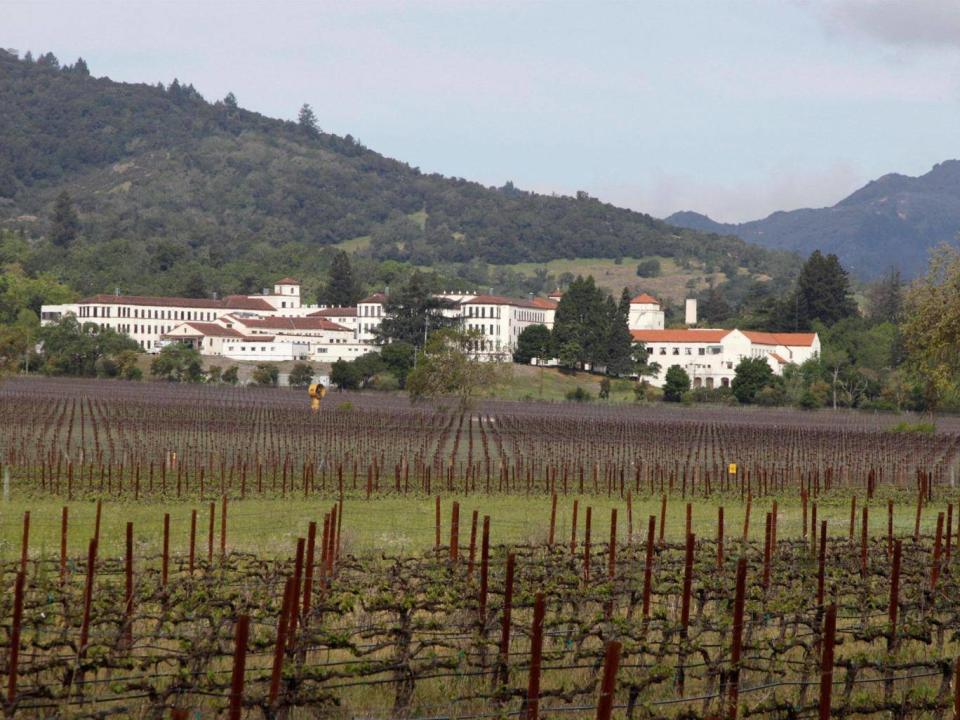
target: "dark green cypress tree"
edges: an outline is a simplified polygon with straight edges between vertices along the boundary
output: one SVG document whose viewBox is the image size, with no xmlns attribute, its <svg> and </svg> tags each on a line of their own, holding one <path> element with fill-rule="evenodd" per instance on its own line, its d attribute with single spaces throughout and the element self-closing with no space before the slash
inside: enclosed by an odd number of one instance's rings
<svg viewBox="0 0 960 720">
<path fill-rule="evenodd" d="M 351 261 L 346 251 L 338 250 L 333 256 L 329 270 L 327 283 L 321 292 L 319 300 L 323 304 L 346 307 L 354 305 L 362 296 L 362 291 L 354 274 Z"/>
<path fill-rule="evenodd" d="M 66 247 L 74 241 L 79 233 L 80 227 L 79 219 L 68 191 L 64 190 L 58 196 L 55 202 L 51 220 L 52 224 L 50 238 L 52 243 L 59 247 Z"/>
</svg>

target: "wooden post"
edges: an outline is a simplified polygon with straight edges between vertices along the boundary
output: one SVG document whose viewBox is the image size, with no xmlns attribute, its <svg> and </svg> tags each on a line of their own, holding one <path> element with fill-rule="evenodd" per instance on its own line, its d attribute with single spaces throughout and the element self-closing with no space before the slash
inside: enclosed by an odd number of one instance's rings
<svg viewBox="0 0 960 720">
<path fill-rule="evenodd" d="M 246 655 L 249 632 L 249 615 L 240 615 L 237 619 L 235 638 L 235 649 L 232 674 L 230 697 L 229 720 L 240 720 L 243 708 L 243 693 Z"/>
<path fill-rule="evenodd" d="M 193 576 L 195 564 L 196 541 L 197 519 L 197 512 L 194 508 L 191 512 L 190 538 L 189 545 L 189 572 L 191 577 Z"/>
<path fill-rule="evenodd" d="M 311 521 L 308 526 L 308 534 L 306 546 L 306 554 L 302 606 L 302 611 L 305 619 L 310 610 L 312 597 L 315 558 L 315 550 L 317 530 L 317 525 L 315 521 Z M 329 543 L 329 528 L 326 529 L 325 537 Z M 325 524 L 329 524 L 328 520 Z"/>
<path fill-rule="evenodd" d="M 888 613 L 890 628 L 890 635 L 888 639 L 888 650 L 895 650 L 897 639 L 897 626 L 899 603 L 899 586 L 901 570 L 902 544 L 901 540 L 897 539 L 894 546 L 890 584 L 890 596 Z"/>
<path fill-rule="evenodd" d="M 168 580 L 169 560 L 170 517 L 169 513 L 165 513 L 163 521 L 163 534 L 162 557 L 162 561 L 161 584 L 163 588 L 166 588 Z"/>
<path fill-rule="evenodd" d="M 435 498 L 435 551 L 439 558 L 439 552 L 441 540 L 441 499 L 438 494 Z"/>
<path fill-rule="evenodd" d="M 297 624 L 299 615 L 299 601 L 304 558 L 305 542 L 304 538 L 298 538 L 295 557 L 293 581 L 294 587 L 290 610 L 289 629 L 289 635 L 288 644 L 292 649 L 295 641 Z"/>
<path fill-rule="evenodd" d="M 531 654 L 526 709 L 526 720 L 538 720 L 539 712 L 540 676 L 541 671 L 545 606 L 544 594 L 540 591 L 535 597 L 533 621 L 531 631 Z"/>
<path fill-rule="evenodd" d="M 509 681 L 509 663 L 510 627 L 511 619 L 516 557 L 514 553 L 509 553 L 507 557 L 502 626 L 500 648 L 500 667 L 498 675 L 502 685 L 506 686 Z"/>
<path fill-rule="evenodd" d="M 133 636 L 132 630 L 133 614 L 133 522 L 127 522 L 126 527 L 125 577 L 124 629 L 124 644 L 127 649 L 132 648 Z"/>
<path fill-rule="evenodd" d="M 830 720 L 833 676 L 834 650 L 836 627 L 836 617 L 837 609 L 835 604 L 831 604 L 827 610 L 825 619 L 823 649 L 821 664 L 821 677 L 819 707 L 819 720 Z"/>
<path fill-rule="evenodd" d="M 489 540 L 490 518 L 485 515 L 483 521 L 481 552 L 480 583 L 480 590 L 478 608 L 479 620 L 482 628 L 486 625 L 486 612 L 488 585 Z"/>
<path fill-rule="evenodd" d="M 287 629 L 294 589 L 293 578 L 291 577 L 286 580 L 282 607 L 278 620 L 277 629 L 277 635 L 274 654 L 269 693 L 269 703 L 272 707 L 277 700 L 282 673 L 282 669 L 285 652 Z"/>
<path fill-rule="evenodd" d="M 723 506 L 718 506 L 717 536 L 717 566 L 718 570 L 722 570 L 724 561 L 724 510 Z"/>
<path fill-rule="evenodd" d="M 59 574 L 60 572 L 60 584 L 64 585 L 66 580 L 67 566 L 67 550 L 68 528 L 68 507 L 63 505 L 61 516 L 60 553 Z"/>
<path fill-rule="evenodd" d="M 751 508 L 752 504 L 752 494 L 748 492 L 744 520 L 742 539 L 745 543 L 748 540 L 750 521 Z"/>
<path fill-rule="evenodd" d="M 23 517 L 21 549 L 20 573 L 26 573 L 26 569 L 28 557 L 30 523 L 30 511 L 25 511 Z"/>
<path fill-rule="evenodd" d="M 861 574 L 863 578 L 867 578 L 868 564 L 868 535 L 869 533 L 868 506 L 863 506 L 862 511 L 861 546 L 860 551 L 860 558 Z"/>
<path fill-rule="evenodd" d="M 82 657 L 86 650 L 87 643 L 89 638 L 89 625 L 94 581 L 97 550 L 97 542 L 96 538 L 92 538 L 88 546 L 87 575 L 84 596 L 84 602 L 83 615 L 78 653 Z"/>
<path fill-rule="evenodd" d="M 583 574 L 585 582 L 589 583 L 591 569 L 590 565 L 591 557 L 591 531 L 592 507 L 588 506 L 586 511 L 584 545 L 583 568 Z"/>
<path fill-rule="evenodd" d="M 459 502 L 452 502 L 452 508 L 450 538 L 450 559 L 452 563 L 458 562 L 459 540 Z"/>
<path fill-rule="evenodd" d="M 570 555 L 576 555 L 578 515 L 578 500 L 575 499 L 573 505 L 571 530 Z"/>
<path fill-rule="evenodd" d="M 22 570 L 16 577 L 13 614 L 8 659 L 8 680 L 7 703 L 12 706 L 16 698 L 17 688 L 17 676 L 20 645 L 25 575 Z"/>
<path fill-rule="evenodd" d="M 551 500 L 551 510 L 549 531 L 548 540 L 548 546 L 552 549 L 554 545 L 555 537 L 556 514 L 557 502 L 557 494 L 553 492 Z"/>
<path fill-rule="evenodd" d="M 225 559 L 226 553 L 227 521 L 227 515 L 228 499 L 226 495 L 222 495 L 220 526 L 220 552 L 221 560 Z"/>
<path fill-rule="evenodd" d="M 820 536 L 820 541 L 818 561 L 817 601 L 818 608 L 822 608 L 824 601 L 825 579 L 825 559 L 827 540 L 827 520 L 821 521 Z"/>
<path fill-rule="evenodd" d="M 664 541 L 667 505 L 667 497 L 665 493 L 662 497 L 660 518 L 659 537 L 658 544 L 662 546 Z"/>
<path fill-rule="evenodd" d="M 598 701 L 596 717 L 597 720 L 610 720 L 614 701 L 616 677 L 618 672 L 622 645 L 617 641 L 610 641 L 607 645 L 605 655 L 600 694 Z"/>
<path fill-rule="evenodd" d="M 746 563 L 746 558 L 741 557 L 738 561 L 737 566 L 731 653 L 730 688 L 729 709 L 728 716 L 729 720 L 736 720 L 738 712 L 738 704 L 741 656 L 742 650 L 743 622 L 745 601 Z"/>
<path fill-rule="evenodd" d="M 935 592 L 940 572 L 942 542 L 942 538 L 944 522 L 944 515 L 942 512 L 938 514 L 935 538 L 931 568 L 930 585 L 931 592 Z"/>
<path fill-rule="evenodd" d="M 656 517 L 650 514 L 648 522 L 648 529 L 644 573 L 643 598 L 643 616 L 645 620 L 649 619 L 650 611 L 650 602 L 652 575 L 652 571 L 654 548 L 654 541 Z"/>
<path fill-rule="evenodd" d="M 765 536 L 763 566 L 762 587 L 765 591 L 769 588 L 770 576 L 771 554 L 772 528 L 772 517 L 771 513 L 766 513 Z"/>
<path fill-rule="evenodd" d="M 468 582 L 472 581 L 474 569 L 478 520 L 478 511 L 474 510 L 472 513 L 469 555 L 467 577 Z"/>
<path fill-rule="evenodd" d="M 212 565 L 214 541 L 215 515 L 216 510 L 215 503 L 211 502 L 209 505 L 209 521 L 208 544 L 208 564 Z"/>
</svg>

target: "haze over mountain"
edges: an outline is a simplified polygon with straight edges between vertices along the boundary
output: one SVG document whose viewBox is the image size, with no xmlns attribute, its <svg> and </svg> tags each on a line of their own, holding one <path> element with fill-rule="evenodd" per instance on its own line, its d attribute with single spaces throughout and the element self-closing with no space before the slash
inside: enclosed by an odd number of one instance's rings
<svg viewBox="0 0 960 720">
<path fill-rule="evenodd" d="M 892 173 L 870 182 L 832 207 L 776 212 L 763 219 L 736 224 L 717 222 L 705 215 L 690 211 L 676 212 L 665 219 L 668 223 L 705 232 L 734 235 L 767 248 L 789 250 L 805 255 L 817 249 L 837 255 L 848 270 L 864 279 L 876 277 L 892 266 L 897 267 L 909 278 L 925 271 L 930 249 L 944 242 L 955 244 L 960 230 L 960 160 L 948 160 L 934 166 L 927 174 L 915 177 Z"/>
<path fill-rule="evenodd" d="M 167 278 L 230 272 L 219 289 L 242 292 L 263 286 L 274 272 L 292 273 L 323 248 L 352 239 L 376 260 L 396 260 L 420 265 L 478 260 L 493 263 L 544 262 L 555 258 L 673 256 L 764 271 L 772 254 L 739 240 L 675 228 L 644 213 L 618 208 L 582 194 L 572 197 L 539 195 L 512 187 L 489 188 L 463 179 L 423 174 L 415 167 L 377 154 L 353 138 L 326 134 L 315 125 L 272 119 L 240 108 L 232 98 L 210 104 L 190 85 L 176 81 L 168 85 L 127 84 L 91 76 L 84 62 L 62 67 L 52 53 L 27 61 L 0 52 L 0 228 L 21 229 L 34 245 L 48 236 L 54 199 L 65 189 L 78 207 L 82 231 L 75 242 L 33 255 L 34 269 L 52 270 L 83 291 L 118 286 L 129 292 L 170 289 Z"/>
</svg>

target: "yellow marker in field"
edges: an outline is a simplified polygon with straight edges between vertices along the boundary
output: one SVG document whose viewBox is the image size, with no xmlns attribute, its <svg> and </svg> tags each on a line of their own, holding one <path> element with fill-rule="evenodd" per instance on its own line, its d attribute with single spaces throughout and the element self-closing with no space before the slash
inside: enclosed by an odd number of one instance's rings
<svg viewBox="0 0 960 720">
<path fill-rule="evenodd" d="M 737 473 L 737 464 L 735 463 L 730 463 L 728 466 L 728 474 L 732 475 L 736 475 Z"/>
<path fill-rule="evenodd" d="M 320 383 L 314 383 L 309 386 L 309 395 L 311 399 L 311 408 L 314 413 L 319 411 L 321 401 L 326 393 L 326 389 L 324 385 Z"/>
</svg>

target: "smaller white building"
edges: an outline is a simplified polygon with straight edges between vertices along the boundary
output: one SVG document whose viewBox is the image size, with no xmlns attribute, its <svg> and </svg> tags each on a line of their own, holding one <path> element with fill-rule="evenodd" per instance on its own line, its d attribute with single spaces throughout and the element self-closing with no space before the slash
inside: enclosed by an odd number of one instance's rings
<svg viewBox="0 0 960 720">
<path fill-rule="evenodd" d="M 648 363 L 659 365 L 659 372 L 649 380 L 656 387 L 663 387 L 667 370 L 674 365 L 682 367 L 690 377 L 692 387 L 716 388 L 729 386 L 735 376 L 735 368 L 743 358 L 764 357 L 776 375 L 780 375 L 785 365 L 791 363 L 800 364 L 819 355 L 821 347 L 817 333 L 768 333 L 764 332 L 716 329 L 651 329 L 631 331 L 634 341 L 643 343 L 648 352 Z"/>
<path fill-rule="evenodd" d="M 665 322 L 665 313 L 659 301 L 647 293 L 642 293 L 631 299 L 628 323 L 629 330 L 663 329 Z"/>
</svg>

